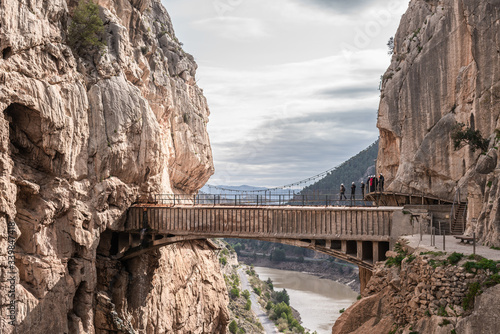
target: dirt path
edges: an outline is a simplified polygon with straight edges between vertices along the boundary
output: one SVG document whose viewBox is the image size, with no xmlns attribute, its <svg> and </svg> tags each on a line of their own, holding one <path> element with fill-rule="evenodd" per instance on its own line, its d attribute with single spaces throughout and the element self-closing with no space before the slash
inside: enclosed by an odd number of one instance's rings
<svg viewBox="0 0 500 334">
<path fill-rule="evenodd" d="M 264 330 L 266 334 L 274 334 L 278 332 L 273 322 L 269 319 L 267 315 L 258 302 L 258 297 L 253 290 L 249 282 L 246 274 L 242 268 L 238 268 L 237 272 L 238 272 L 242 286 L 242 290 L 247 290 L 250 292 L 251 308 L 254 313 L 257 317 L 263 326 Z"/>
</svg>

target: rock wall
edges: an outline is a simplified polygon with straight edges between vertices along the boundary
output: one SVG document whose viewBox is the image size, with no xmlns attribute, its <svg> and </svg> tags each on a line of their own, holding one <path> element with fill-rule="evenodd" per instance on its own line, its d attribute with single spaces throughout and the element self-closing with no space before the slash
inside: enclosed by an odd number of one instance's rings
<svg viewBox="0 0 500 334">
<path fill-rule="evenodd" d="M 362 293 L 363 298 L 346 310 L 336 322 L 332 330 L 332 334 L 362 333 L 407 333 L 416 332 L 423 334 L 447 334 L 453 331 L 458 334 L 471 333 L 492 333 L 491 329 L 500 327 L 500 319 L 498 315 L 498 300 L 499 286 L 493 286 L 492 278 L 493 272 L 481 269 L 468 271 L 462 265 L 471 259 L 463 259 L 455 265 L 443 264 L 448 255 L 438 253 L 422 254 L 418 251 L 404 258 L 401 267 L 388 267 L 383 263 L 378 264 L 367 287 Z M 464 301 L 470 294 L 472 283 L 480 284 L 483 293 L 475 298 L 470 299 L 471 306 L 464 310 Z M 491 303 L 489 308 L 486 303 Z"/>
<path fill-rule="evenodd" d="M 497 153 L 499 137 L 495 130 L 500 128 L 500 36 L 496 29 L 500 13 L 500 3 L 496 1 L 456 0 L 412 0 L 395 36 L 395 46 L 391 64 L 383 77 L 381 99 L 377 125 L 380 131 L 380 142 L 377 168 L 386 178 L 387 190 L 408 193 L 425 193 L 452 200 L 460 193 L 462 200 L 468 199 L 468 227 L 470 233 L 474 228 L 484 243 L 500 246 L 499 185 L 500 160 Z M 469 145 L 455 151 L 450 134 L 457 121 L 479 132 L 489 140 L 489 148 L 482 157 L 480 150 L 473 151 Z M 470 223 L 477 218 L 477 226 Z"/>
<path fill-rule="evenodd" d="M 99 0 L 99 14 L 104 23 L 104 39 L 107 45 L 104 51 L 78 55 L 68 47 L 67 31 L 77 0 L 47 0 L 43 1 L 3 0 L 0 5 L 0 289 L 10 294 L 0 294 L 0 333 L 102 333 L 115 331 L 148 333 L 175 332 L 211 333 L 225 326 L 227 319 L 225 287 L 211 250 L 198 243 L 172 246 L 123 264 L 108 261 L 97 253 L 98 246 L 111 241 L 105 235 L 123 228 L 126 210 L 135 201 L 147 198 L 155 193 L 194 193 L 205 183 L 213 172 L 212 157 L 206 126 L 209 110 L 201 89 L 194 83 L 196 65 L 192 56 L 184 52 L 174 33 L 169 16 L 158 0 Z M 103 313 L 116 327 L 103 325 Z M 102 277 L 102 271 L 109 271 L 109 276 Z M 104 288 L 103 281 L 111 283 Z"/>
</svg>

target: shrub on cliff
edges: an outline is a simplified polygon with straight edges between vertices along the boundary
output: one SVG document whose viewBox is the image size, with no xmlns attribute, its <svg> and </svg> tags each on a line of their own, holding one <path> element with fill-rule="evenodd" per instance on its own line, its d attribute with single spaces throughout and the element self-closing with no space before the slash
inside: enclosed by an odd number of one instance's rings
<svg viewBox="0 0 500 334">
<path fill-rule="evenodd" d="M 465 124 L 461 123 L 457 123 L 453 129 L 451 136 L 454 146 L 455 150 L 462 148 L 465 145 L 469 145 L 472 151 L 473 152 L 478 149 L 485 152 L 488 148 L 489 141 L 483 138 L 479 130 L 474 130 L 469 127 L 465 127 Z"/>
<path fill-rule="evenodd" d="M 238 330 L 238 328 L 237 324 L 235 320 L 231 321 L 231 322 L 229 326 L 229 330 L 232 334 L 236 334 Z"/>
<path fill-rule="evenodd" d="M 106 44 L 101 41 L 104 30 L 104 26 L 99 14 L 99 6 L 90 0 L 80 0 L 78 6 L 74 12 L 72 17 L 72 21 L 69 27 L 68 42 L 72 49 L 81 55 L 90 51 L 102 51 Z"/>
</svg>

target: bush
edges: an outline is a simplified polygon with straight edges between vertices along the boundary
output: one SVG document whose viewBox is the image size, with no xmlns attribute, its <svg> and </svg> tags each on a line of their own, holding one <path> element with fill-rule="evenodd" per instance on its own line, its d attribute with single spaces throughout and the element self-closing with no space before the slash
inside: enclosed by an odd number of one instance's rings
<svg viewBox="0 0 500 334">
<path fill-rule="evenodd" d="M 268 311 L 272 309 L 274 305 L 271 301 L 268 301 L 265 308 L 267 309 L 265 310 L 269 310 Z"/>
<path fill-rule="evenodd" d="M 469 285 L 469 289 L 462 303 L 462 308 L 466 311 L 473 308 L 474 304 L 475 298 L 477 295 L 481 294 L 480 283 L 478 282 L 474 282 Z"/>
<path fill-rule="evenodd" d="M 456 265 L 464 256 L 464 254 L 460 253 L 453 252 L 447 259 L 448 263 L 452 265 Z"/>
<path fill-rule="evenodd" d="M 219 259 L 219 260 L 221 264 L 225 266 L 227 263 L 227 258 L 223 256 Z"/>
<path fill-rule="evenodd" d="M 244 290 L 242 293 L 242 296 L 246 299 L 248 300 L 250 298 L 250 294 L 248 290 Z"/>
<path fill-rule="evenodd" d="M 88 1 L 84 0 L 80 0 L 78 6 L 73 14 L 72 21 L 69 27 L 68 38 L 68 44 L 79 54 L 93 50 L 102 51 L 106 45 L 106 43 L 101 41 L 104 30 L 104 26 L 99 14 L 99 6 L 90 0 Z"/>
<path fill-rule="evenodd" d="M 245 310 L 250 310 L 251 308 L 251 303 L 250 299 L 247 299 L 247 301 L 245 305 Z"/>
<path fill-rule="evenodd" d="M 229 330 L 232 334 L 236 334 L 238 330 L 238 328 L 237 324 L 235 320 L 231 321 L 231 322 L 229 326 Z"/>
<path fill-rule="evenodd" d="M 253 288 L 255 289 L 253 289 L 255 293 L 259 296 L 260 296 L 262 292 L 260 288 L 256 287 Z"/>
<path fill-rule="evenodd" d="M 288 316 L 291 316 L 292 312 L 290 306 L 289 306 L 283 302 L 279 302 L 281 303 L 274 305 L 273 309 L 274 313 L 274 319 L 272 320 L 276 320 L 278 317 L 282 317 L 282 314 L 285 313 L 288 320 Z"/>
<path fill-rule="evenodd" d="M 272 278 L 268 278 L 266 282 L 270 289 L 273 290 L 274 286 L 273 288 L 273 283 L 271 279 Z"/>
<path fill-rule="evenodd" d="M 233 287 L 230 291 L 230 297 L 233 299 L 235 299 L 239 297 L 240 296 L 239 289 L 237 287 Z"/>
</svg>

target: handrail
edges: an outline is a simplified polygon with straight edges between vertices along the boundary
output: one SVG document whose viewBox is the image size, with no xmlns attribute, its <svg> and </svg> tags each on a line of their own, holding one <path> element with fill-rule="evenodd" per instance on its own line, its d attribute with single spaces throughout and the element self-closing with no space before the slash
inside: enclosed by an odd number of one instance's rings
<svg viewBox="0 0 500 334">
<path fill-rule="evenodd" d="M 213 205 L 256 206 L 366 206 L 370 207 L 374 205 L 373 201 L 366 201 L 359 196 L 354 196 L 347 195 L 347 199 L 340 199 L 340 194 L 325 194 L 321 195 L 317 194 L 311 195 L 284 194 L 206 194 L 201 194 L 190 195 L 182 194 L 154 194 L 152 201 L 147 202 L 151 204 L 162 204 L 175 206 L 178 205 Z"/>
<path fill-rule="evenodd" d="M 372 191 L 374 192 L 369 192 L 365 195 L 383 195 L 400 196 L 413 197 L 417 198 L 417 197 L 435 200 L 447 203 L 448 203 L 452 202 L 448 199 L 441 198 L 434 195 L 423 193 L 418 193 L 412 194 L 406 193 L 402 193 L 391 191 Z"/>
</svg>

